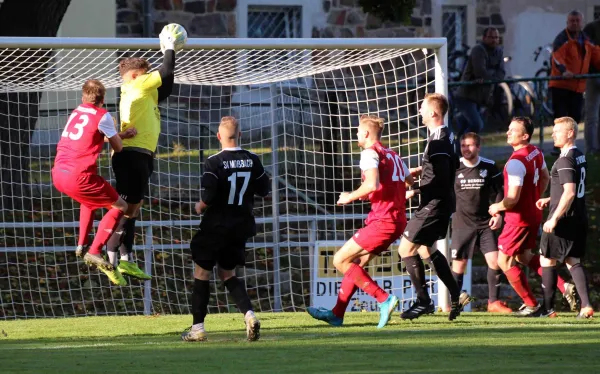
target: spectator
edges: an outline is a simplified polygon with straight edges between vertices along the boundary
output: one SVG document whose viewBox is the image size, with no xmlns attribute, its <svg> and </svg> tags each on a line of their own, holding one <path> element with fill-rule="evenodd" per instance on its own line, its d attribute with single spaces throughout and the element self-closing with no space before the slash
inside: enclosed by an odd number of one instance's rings
<svg viewBox="0 0 600 374">
<path fill-rule="evenodd" d="M 583 15 L 579 10 L 573 10 L 567 16 L 567 27 L 557 35 L 553 43 L 552 64 L 551 77 L 568 77 L 580 74 L 587 74 L 591 64 L 600 68 L 600 49 L 595 47 L 586 34 L 582 31 Z M 562 79 L 560 80 L 553 80 L 549 82 L 552 98 L 552 103 L 555 119 L 562 117 L 572 117 L 578 124 L 581 120 L 583 105 L 583 93 L 586 88 L 586 79 Z"/>
<path fill-rule="evenodd" d="M 503 55 L 503 49 L 499 46 L 500 36 L 496 28 L 491 27 L 484 30 L 482 42 L 473 47 L 463 73 L 461 81 L 471 81 L 496 80 L 503 79 L 505 75 Z M 458 137 L 465 133 L 470 132 L 479 133 L 484 127 L 483 119 L 479 111 L 482 106 L 486 106 L 492 98 L 494 85 L 492 84 L 474 84 L 472 85 L 463 85 L 459 87 L 453 101 L 453 105 L 457 109 L 461 116 L 457 119 L 458 133 Z"/>
<path fill-rule="evenodd" d="M 600 104 L 600 78 L 589 78 L 586 82 L 585 115 L 585 129 L 584 133 L 585 149 L 585 153 L 594 153 L 600 151 L 600 135 L 598 131 L 598 123 Z M 600 46 L 600 18 L 584 26 L 583 33 L 588 36 L 591 42 L 596 46 Z M 600 73 L 600 69 L 598 69 L 592 64 L 589 69 L 589 74 L 596 74 Z"/>
</svg>

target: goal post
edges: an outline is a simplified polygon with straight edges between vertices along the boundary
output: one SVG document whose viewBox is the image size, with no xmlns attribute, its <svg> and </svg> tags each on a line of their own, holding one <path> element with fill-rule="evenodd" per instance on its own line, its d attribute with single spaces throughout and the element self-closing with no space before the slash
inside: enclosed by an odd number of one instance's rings
<svg viewBox="0 0 600 374">
<path fill-rule="evenodd" d="M 242 129 L 241 146 L 258 154 L 272 180 L 272 193 L 255 204 L 258 233 L 247 245 L 246 267 L 238 270 L 258 311 L 300 311 L 310 305 L 331 304 L 341 280 L 331 263 L 333 253 L 362 225 L 370 206 L 365 201 L 338 208 L 336 204 L 338 193 L 359 187 L 361 181 L 355 132 L 359 114 L 377 114 L 387 120 L 381 141 L 399 153 L 409 167 L 420 165 L 428 130 L 420 122 L 418 108 L 426 92 L 447 93 L 446 38 L 288 39 L 189 39 L 184 50 L 177 52 L 174 93 L 160 105 L 161 131 L 149 196 L 145 199 L 135 237 L 136 261 L 154 276 L 151 281 L 129 280 L 127 287 L 112 287 L 106 279 L 74 256 L 80 205 L 53 188 L 50 174 L 56 147 L 68 115 L 80 102 L 80 89 L 86 79 L 100 79 L 107 88 L 106 108 L 118 118 L 119 77 L 118 60 L 128 56 L 146 57 L 155 71 L 162 61 L 158 39 L 71 38 L 8 38 L 0 39 L 0 179 L 0 319 L 62 316 L 189 313 L 193 265 L 188 245 L 201 219 L 192 211 L 201 194 L 201 176 L 205 159 L 220 150 L 215 134 L 221 116 L 232 115 L 239 119 Z M 390 252 L 376 260 L 368 268 L 374 279 L 401 299 L 405 308 L 415 295 L 397 254 L 397 242 Z M 218 281 L 213 283 L 209 313 L 234 311 L 235 305 Z M 443 310 L 448 306 L 448 291 L 428 268 L 430 291 Z M 99 158 L 99 173 L 114 184 L 108 145 Z M 367 297 L 358 292 L 351 310 L 374 310 Z M 449 257 L 447 239 L 437 243 L 437 248 Z M 410 215 L 419 201 L 412 200 L 406 209 Z M 98 210 L 95 225 L 102 216 Z"/>
</svg>

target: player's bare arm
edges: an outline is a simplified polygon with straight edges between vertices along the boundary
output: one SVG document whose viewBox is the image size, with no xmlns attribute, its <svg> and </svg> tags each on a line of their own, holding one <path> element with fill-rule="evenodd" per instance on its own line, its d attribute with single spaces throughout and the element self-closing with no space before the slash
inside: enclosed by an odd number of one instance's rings
<svg viewBox="0 0 600 374">
<path fill-rule="evenodd" d="M 558 219 L 565 215 L 566 212 L 570 209 L 571 205 L 575 198 L 576 194 L 576 183 L 564 183 L 563 186 L 563 192 L 560 199 L 557 207 L 552 216 L 544 223 L 543 227 L 543 231 L 549 233 L 553 232 L 553 231 L 556 226 Z"/>
<path fill-rule="evenodd" d="M 417 166 L 419 167 L 411 168 L 409 169 L 411 176 L 416 178 L 417 177 L 421 175 L 422 171 L 422 166 Z"/>
<path fill-rule="evenodd" d="M 202 214 L 208 207 L 208 206 L 205 202 L 201 200 L 195 204 L 195 210 L 197 214 Z"/>
<path fill-rule="evenodd" d="M 408 187 L 412 186 L 415 182 L 415 178 L 411 175 L 413 174 L 409 174 L 405 176 L 405 186 Z"/>
<path fill-rule="evenodd" d="M 131 138 L 137 135 L 137 130 L 134 128 L 130 128 L 117 134 L 121 139 L 126 139 Z M 109 142 L 109 138 L 107 137 L 104 138 L 105 142 Z"/>
<path fill-rule="evenodd" d="M 123 131 L 122 131 L 118 134 L 121 139 L 127 139 L 135 137 L 137 134 L 137 130 L 134 128 L 129 128 Z"/>
<path fill-rule="evenodd" d="M 542 210 L 548 206 L 550 202 L 551 198 L 549 197 L 545 198 L 543 198 L 539 199 L 536 203 L 536 207 L 540 210 Z"/>
<path fill-rule="evenodd" d="M 418 167 L 408 169 L 410 173 L 406 176 L 405 183 L 406 188 L 413 186 L 415 182 L 415 179 L 421 175 L 422 171 L 422 166 L 418 166 Z M 416 190 L 408 190 L 407 188 L 405 197 L 406 199 L 410 199 L 413 197 L 417 194 Z"/>
<path fill-rule="evenodd" d="M 516 206 L 519 201 L 522 189 L 524 179 L 526 175 L 526 169 L 524 164 L 518 160 L 510 159 L 505 167 L 508 175 L 508 187 L 507 192 L 503 199 L 500 202 L 490 205 L 488 212 L 492 217 L 503 211 L 510 211 Z M 517 132 L 516 130 L 509 128 L 509 137 L 511 133 Z M 513 126 L 512 122 L 510 126 Z M 544 167 L 546 171 L 548 170 Z"/>
<path fill-rule="evenodd" d="M 120 152 L 123 148 L 122 139 L 130 138 L 135 136 L 137 132 L 135 128 L 131 128 L 125 131 L 119 133 L 117 130 L 115 117 L 106 113 L 99 122 L 98 127 L 98 131 L 104 135 L 104 141 L 109 143 L 112 149 L 116 152 Z"/>
<path fill-rule="evenodd" d="M 492 230 L 496 230 L 500 228 L 501 228 L 503 221 L 503 217 L 501 214 L 497 214 L 497 215 L 491 217 L 489 222 L 489 226 Z"/>
<path fill-rule="evenodd" d="M 492 204 L 489 208 L 488 213 L 492 216 L 498 214 L 503 211 L 511 210 L 519 201 L 522 188 L 523 187 L 514 185 L 509 187 L 507 193 L 503 200 L 498 203 Z"/>
<path fill-rule="evenodd" d="M 353 201 L 366 198 L 369 194 L 375 191 L 379 188 L 379 172 L 378 168 L 372 168 L 363 172 L 365 177 L 363 182 L 359 188 L 352 192 L 342 192 L 339 197 L 337 205 L 344 205 L 353 202 Z"/>
<path fill-rule="evenodd" d="M 116 152 L 121 152 L 121 151 L 123 148 L 122 138 L 118 135 L 120 134 L 117 134 L 108 139 L 108 141 L 112 149 Z"/>
</svg>

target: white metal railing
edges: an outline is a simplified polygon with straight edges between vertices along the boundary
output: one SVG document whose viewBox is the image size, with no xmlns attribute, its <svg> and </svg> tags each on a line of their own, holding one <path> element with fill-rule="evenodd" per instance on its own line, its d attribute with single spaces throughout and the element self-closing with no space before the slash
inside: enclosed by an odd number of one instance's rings
<svg viewBox="0 0 600 374">
<path fill-rule="evenodd" d="M 276 221 L 280 223 L 308 222 L 308 240 L 302 241 L 254 242 L 248 242 L 246 247 L 255 248 L 273 247 L 278 249 L 282 247 L 300 247 L 316 249 L 317 235 L 317 222 L 324 221 L 347 220 L 362 220 L 366 218 L 366 214 L 339 214 L 335 215 L 306 215 L 302 216 L 282 215 L 276 220 L 272 217 L 256 218 L 256 224 L 272 223 Z M 198 227 L 202 220 L 137 221 L 136 227 L 145 227 L 144 244 L 136 246 L 135 251 L 144 251 L 144 269 L 147 274 L 152 275 L 152 251 L 157 250 L 183 250 L 188 248 L 189 243 L 177 244 L 153 244 L 153 227 Z M 0 229 L 23 228 L 74 228 L 79 227 L 79 222 L 0 222 Z M 0 252 L 64 252 L 73 250 L 72 246 L 23 246 L 19 247 L 0 247 Z M 144 283 L 143 301 L 144 305 L 144 315 L 152 315 L 151 281 L 147 279 Z M 274 275 L 279 271 L 280 251 L 273 251 Z M 274 287 L 274 306 L 281 305 L 281 287 Z M 442 299 L 442 292 L 448 292 L 441 289 L 441 282 L 438 286 L 439 294 L 438 299 Z M 99 221 L 94 221 L 94 227 L 98 227 Z M 442 240 L 446 246 L 446 241 Z"/>
<path fill-rule="evenodd" d="M 332 215 L 280 216 L 277 221 L 272 217 L 256 218 L 256 224 L 272 223 L 276 221 L 289 223 L 296 222 L 309 222 L 309 237 L 307 241 L 256 242 L 248 242 L 246 247 L 255 248 L 271 247 L 279 249 L 281 246 L 310 247 L 314 250 L 317 239 L 317 222 L 335 220 L 351 220 L 366 219 L 366 214 L 349 214 L 347 215 Z M 144 221 L 138 221 L 135 226 L 145 228 L 144 244 L 136 246 L 135 251 L 144 251 L 144 269 L 147 274 L 152 275 L 152 251 L 157 250 L 170 250 L 185 249 L 189 247 L 189 243 L 177 244 L 153 244 L 153 227 L 198 227 L 201 220 L 192 220 Z M 0 222 L 0 229 L 29 228 L 74 228 L 79 227 L 79 222 Z M 73 250 L 72 246 L 23 246 L 19 247 L 0 247 L 0 252 L 64 252 Z M 147 279 L 144 283 L 143 301 L 144 305 L 144 314 L 148 315 L 152 314 L 151 281 Z M 274 287 L 274 306 L 281 305 L 281 292 L 280 287 Z M 274 274 L 278 273 L 280 257 L 279 251 L 274 251 Z M 100 221 L 94 221 L 93 226 L 97 227 Z"/>
</svg>

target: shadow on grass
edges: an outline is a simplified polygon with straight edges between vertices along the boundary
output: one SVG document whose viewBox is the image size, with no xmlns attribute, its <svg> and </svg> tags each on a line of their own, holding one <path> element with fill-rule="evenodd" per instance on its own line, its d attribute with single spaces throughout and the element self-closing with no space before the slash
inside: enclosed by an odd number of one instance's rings
<svg viewBox="0 0 600 374">
<path fill-rule="evenodd" d="M 542 372 L 546 373 L 597 370 L 596 350 L 590 341 L 600 338 L 600 329 L 576 329 L 566 326 L 555 326 L 551 329 L 540 326 L 464 329 L 462 325 L 446 329 L 414 331 L 403 329 L 386 329 L 379 331 L 354 331 L 342 328 L 317 328 L 277 333 L 265 330 L 261 342 L 247 343 L 239 331 L 209 332 L 209 341 L 200 343 L 187 343 L 179 341 L 178 332 L 172 334 L 121 336 L 110 338 L 97 338 L 81 337 L 64 339 L 24 340 L 13 340 L 0 343 L 0 364 L 3 372 L 85 373 L 104 372 L 150 373 L 225 372 L 326 372 L 367 373 L 390 372 Z"/>
<path fill-rule="evenodd" d="M 328 326 L 323 324 L 307 326 L 299 326 L 298 328 L 266 327 L 261 328 L 261 336 L 266 340 L 280 339 L 284 340 L 307 339 L 318 337 L 325 339 L 332 337 L 342 337 L 354 342 L 357 338 L 366 339 L 375 339 L 379 336 L 406 338 L 412 333 L 418 333 L 419 337 L 427 336 L 433 339 L 445 338 L 463 334 L 477 335 L 510 334 L 530 335 L 535 334 L 576 334 L 581 337 L 586 336 L 595 336 L 600 342 L 600 324 L 590 322 L 557 324 L 558 323 L 545 324 L 547 323 L 520 325 L 492 324 L 486 325 L 474 325 L 466 321 L 460 322 L 455 321 L 451 327 L 444 328 L 441 322 L 402 322 L 390 325 L 383 329 L 376 329 L 376 324 L 364 323 L 357 323 L 336 327 Z M 100 335 L 101 333 L 61 338 L 0 339 L 0 350 L 9 348 L 20 349 L 19 345 L 43 344 L 45 345 L 64 344 L 76 349 L 79 342 L 103 342 L 109 345 L 117 345 L 122 343 L 134 341 L 139 344 L 141 340 L 172 342 L 179 342 L 180 336 L 184 329 L 158 333 L 128 334 L 112 336 Z M 245 340 L 245 329 L 219 329 L 218 324 L 206 324 L 209 337 L 218 338 L 217 341 L 232 340 L 230 341 Z M 355 330 L 362 327 L 372 327 L 372 330 Z"/>
</svg>

